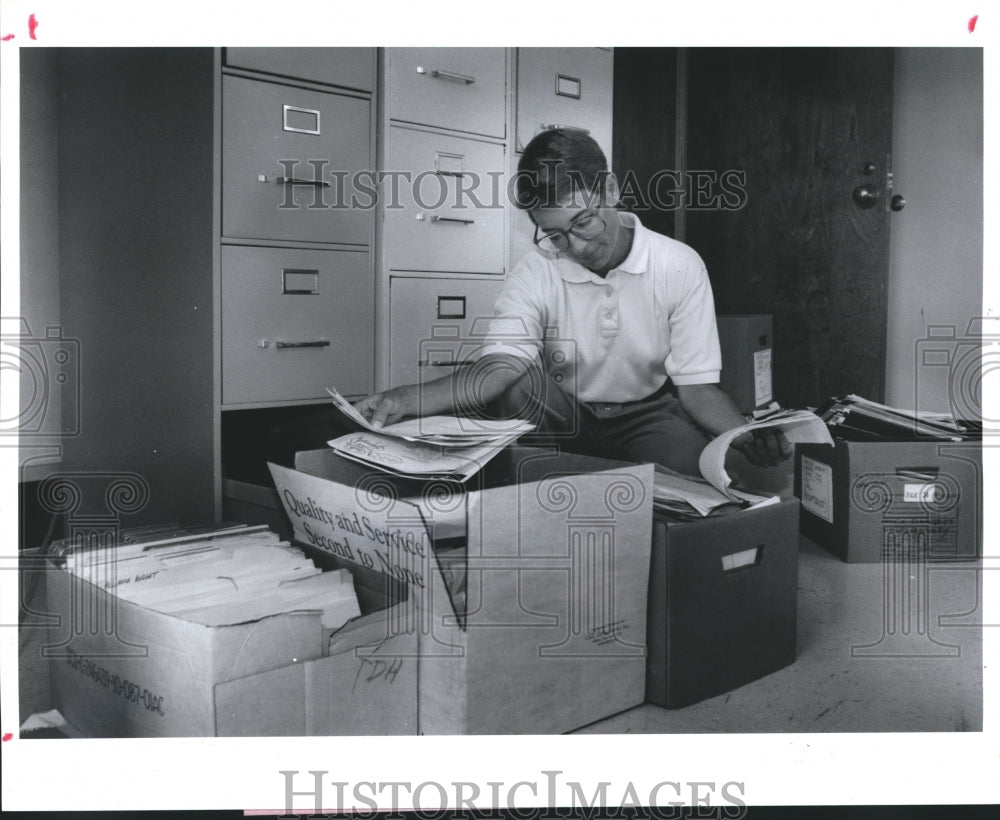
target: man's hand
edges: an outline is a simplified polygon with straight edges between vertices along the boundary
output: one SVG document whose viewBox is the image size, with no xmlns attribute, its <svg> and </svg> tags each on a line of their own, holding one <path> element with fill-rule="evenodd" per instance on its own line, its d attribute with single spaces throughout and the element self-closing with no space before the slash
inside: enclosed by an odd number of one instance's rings
<svg viewBox="0 0 1000 820">
<path fill-rule="evenodd" d="M 749 431 L 733 440 L 731 445 L 744 454 L 750 463 L 756 466 L 763 467 L 775 466 L 788 459 L 794 453 L 794 448 L 780 429 L 774 428 L 764 428 L 756 430 Z"/>
<path fill-rule="evenodd" d="M 408 387 L 398 387 L 381 393 L 373 394 L 357 402 L 353 406 L 372 426 L 377 428 L 400 421 L 405 416 L 414 414 L 415 410 L 411 408 L 411 392 Z"/>
</svg>

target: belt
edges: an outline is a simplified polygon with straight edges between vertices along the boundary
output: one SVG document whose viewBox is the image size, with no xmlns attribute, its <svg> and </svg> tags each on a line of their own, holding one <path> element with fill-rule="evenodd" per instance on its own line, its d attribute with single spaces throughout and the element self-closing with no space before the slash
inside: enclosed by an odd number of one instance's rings
<svg viewBox="0 0 1000 820">
<path fill-rule="evenodd" d="M 599 418 L 615 416 L 630 408 L 657 400 L 668 394 L 672 394 L 672 385 L 669 379 L 658 390 L 646 397 L 635 401 L 619 403 L 603 402 L 585 402 L 586 406 Z"/>
</svg>

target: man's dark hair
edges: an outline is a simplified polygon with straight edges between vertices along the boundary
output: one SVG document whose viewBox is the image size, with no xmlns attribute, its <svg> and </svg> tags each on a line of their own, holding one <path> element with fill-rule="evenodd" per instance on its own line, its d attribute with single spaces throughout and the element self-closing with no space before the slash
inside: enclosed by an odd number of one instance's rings
<svg viewBox="0 0 1000 820">
<path fill-rule="evenodd" d="M 538 207 L 553 207 L 566 197 L 593 194 L 604 191 L 604 184 L 609 172 L 605 155 L 595 140 L 582 129 L 556 129 L 544 130 L 534 137 L 525 148 L 518 166 L 516 185 L 516 207 L 528 210 Z"/>
</svg>

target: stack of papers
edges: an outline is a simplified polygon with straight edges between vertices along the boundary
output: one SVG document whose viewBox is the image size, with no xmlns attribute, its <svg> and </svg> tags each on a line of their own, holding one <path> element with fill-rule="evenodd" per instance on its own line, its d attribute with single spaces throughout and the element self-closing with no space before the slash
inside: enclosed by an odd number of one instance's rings
<svg viewBox="0 0 1000 820">
<path fill-rule="evenodd" d="M 300 549 L 284 541 L 266 527 L 226 527 L 216 531 L 202 531 L 147 541 L 141 539 L 108 547 L 65 547 L 60 550 L 65 570 L 119 598 L 156 611 L 210 626 L 243 623 L 291 611 L 320 610 L 324 628 L 332 631 L 360 613 L 349 571 L 322 572 Z"/>
<path fill-rule="evenodd" d="M 533 424 L 522 420 L 489 420 L 447 416 L 425 416 L 375 428 L 345 399 L 335 389 L 327 388 L 333 403 L 359 430 L 329 441 L 328 445 L 342 456 L 396 475 L 416 478 L 464 481 L 476 473 L 492 458 L 521 435 L 535 428 Z"/>
<path fill-rule="evenodd" d="M 771 427 L 780 428 L 790 443 L 824 443 L 832 445 L 833 441 L 826 426 L 818 416 L 808 411 L 781 411 L 763 419 L 729 430 L 711 441 L 704 449 L 699 459 L 700 479 L 658 470 L 654 474 L 654 507 L 681 518 L 703 517 L 726 508 L 748 509 L 779 502 L 780 498 L 755 494 L 735 487 L 725 468 L 726 455 L 733 440 L 746 432 Z"/>
<path fill-rule="evenodd" d="M 981 422 L 973 420 L 967 421 L 939 415 L 920 414 L 910 411 L 890 407 L 851 394 L 844 397 L 830 399 L 815 411 L 838 437 L 851 441 L 917 441 L 921 440 L 954 441 L 979 440 L 983 431 Z"/>
</svg>

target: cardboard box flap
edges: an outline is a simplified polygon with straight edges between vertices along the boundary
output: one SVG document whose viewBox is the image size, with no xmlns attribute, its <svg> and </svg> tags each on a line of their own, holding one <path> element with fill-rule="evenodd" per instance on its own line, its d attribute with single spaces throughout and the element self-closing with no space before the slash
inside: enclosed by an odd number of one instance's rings
<svg viewBox="0 0 1000 820">
<path fill-rule="evenodd" d="M 468 606 L 465 668 L 467 732 L 532 732 L 542 714 L 555 730 L 575 728 L 581 710 L 598 718 L 642 702 L 645 676 L 646 603 L 652 521 L 652 465 L 631 465 L 620 469 L 572 476 L 571 481 L 559 473 L 534 472 L 538 480 L 471 495 L 469 507 Z M 496 707 L 497 698 L 510 701 L 510 710 Z M 543 459 L 529 463 L 531 470 L 545 465 Z M 504 657 L 504 664 L 497 666 L 495 657 Z"/>
<path fill-rule="evenodd" d="M 396 606 L 374 612 L 353 620 L 333 637 L 330 657 L 306 664 L 307 712 L 307 734 L 393 735 L 417 733 L 418 659 L 416 631 L 406 628 L 405 618 L 394 611 L 405 606 L 404 602 Z"/>
<path fill-rule="evenodd" d="M 404 500 L 418 507 L 433 541 L 465 538 L 466 526 L 464 497 L 467 489 L 465 484 L 440 480 L 425 480 L 409 479 L 389 474 L 344 458 L 328 448 L 320 450 L 298 452 L 295 457 L 295 469 L 305 474 L 356 487 L 363 494 L 370 492 Z"/>
<path fill-rule="evenodd" d="M 410 501 L 398 497 L 395 482 L 362 467 L 358 486 L 342 483 L 350 478 L 337 472 L 337 478 L 325 478 L 270 464 L 271 471 L 298 540 L 333 556 L 340 561 L 376 571 L 409 585 L 411 593 L 406 605 L 426 620 L 432 611 L 440 611 L 455 618 L 455 613 L 433 551 L 432 542 L 419 507 Z M 332 469 L 339 470 L 339 465 L 331 462 Z"/>
</svg>

